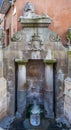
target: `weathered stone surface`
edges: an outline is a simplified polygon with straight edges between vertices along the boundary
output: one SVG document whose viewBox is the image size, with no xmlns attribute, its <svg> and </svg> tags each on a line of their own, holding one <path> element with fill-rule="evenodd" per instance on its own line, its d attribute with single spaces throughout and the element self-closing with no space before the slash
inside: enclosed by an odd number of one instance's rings
<svg viewBox="0 0 71 130">
<path fill-rule="evenodd" d="M 4 46 L 3 45 L 3 41 L 4 37 L 3 29 L 0 25 L 0 47 Z"/>
<path fill-rule="evenodd" d="M 65 119 L 67 118 L 63 116 L 59 118 L 56 118 L 57 126 L 59 126 L 59 127 L 63 129 L 61 130 L 65 130 L 69 129 L 70 130 L 70 125 L 67 119 Z M 68 128 L 62 128 L 62 126 L 66 126 Z"/>
<path fill-rule="evenodd" d="M 64 95 L 65 93 L 64 102 L 64 113 L 69 122 L 71 123 L 71 77 L 70 79 L 69 77 L 65 79 L 65 84 Z"/>
<path fill-rule="evenodd" d="M 18 72 L 18 90 L 20 91 L 24 90 L 24 86 L 26 83 L 26 66 L 24 65 L 19 65 Z"/>
<path fill-rule="evenodd" d="M 13 116 L 7 116 L 2 120 L 0 122 L 0 130 L 2 127 L 2 130 L 9 129 L 12 122 L 14 121 L 15 117 Z"/>
<path fill-rule="evenodd" d="M 45 78 L 46 90 L 50 92 L 53 91 L 53 63 L 52 65 L 48 65 L 48 62 L 45 66 Z M 48 78 L 48 74 L 50 74 L 49 76 Z M 52 82 L 51 83 L 51 81 L 52 81 Z"/>
<path fill-rule="evenodd" d="M 71 49 L 71 28 L 69 28 L 67 34 L 68 44 L 70 51 Z"/>
<path fill-rule="evenodd" d="M 27 2 L 24 8 L 24 15 L 19 17 L 19 21 L 25 26 L 23 27 L 34 26 L 34 27 L 38 26 L 36 27 L 48 25 L 46 26 L 48 27 L 52 20 L 51 19 L 48 15 L 41 15 L 43 16 L 36 14 L 35 15 L 34 7 L 32 3 L 31 2 Z M 29 20 L 28 21 L 28 19 L 29 19 Z"/>
<path fill-rule="evenodd" d="M 3 77 L 1 78 L 0 79 L 0 119 L 1 119 L 6 116 L 7 112 L 7 86 L 6 81 Z"/>
<path fill-rule="evenodd" d="M 0 26 L 0 77 L 4 76 L 3 75 L 3 52 L 2 48 L 3 44 L 3 30 Z"/>
<path fill-rule="evenodd" d="M 69 50 L 68 53 L 68 76 L 70 76 L 71 78 L 71 50 Z"/>
<path fill-rule="evenodd" d="M 57 80 L 56 93 L 56 99 L 57 103 L 56 107 L 57 113 L 57 117 L 62 116 L 64 113 L 64 74 L 60 68 L 57 74 Z"/>
<path fill-rule="evenodd" d="M 17 106 L 17 112 L 21 114 L 21 116 L 24 111 L 25 111 L 26 107 L 26 91 L 22 90 L 23 91 L 18 91 L 17 96 L 18 103 Z"/>
<path fill-rule="evenodd" d="M 51 19 L 47 16 L 48 17 L 41 16 L 34 14 L 31 14 L 32 17 L 34 15 L 34 18 L 30 17 L 31 18 L 27 18 L 30 16 L 29 14 L 25 17 L 20 17 L 21 22 L 24 26 L 24 28 L 20 31 L 14 34 L 14 35 L 11 42 L 8 47 L 3 49 L 4 59 L 4 75 L 7 80 L 8 84 L 8 113 L 13 114 L 14 114 L 16 106 L 18 108 L 17 111 L 21 112 L 20 109 L 23 111 L 25 107 L 24 106 L 26 100 L 26 104 L 32 103 L 32 102 L 34 98 L 32 97 L 36 97 L 36 100 L 40 103 L 44 105 L 46 109 L 46 113 L 47 117 L 53 117 L 54 115 L 53 105 L 56 103 L 55 109 L 57 110 L 55 111 L 57 116 L 62 116 L 60 115 L 64 114 L 64 94 L 63 96 L 64 92 L 64 76 L 67 76 L 67 49 L 63 47 L 63 46 L 57 33 L 56 33 L 52 31 L 47 28 L 50 23 L 51 23 Z M 18 73 L 20 64 L 21 65 L 26 65 L 25 68 L 25 72 L 22 77 L 24 76 L 23 82 L 23 86 L 18 86 L 18 81 L 19 83 L 18 77 Z M 34 65 L 30 64 L 33 63 L 33 59 L 35 62 L 35 64 Z M 26 98 L 25 95 L 25 87 L 26 89 Z M 15 105 L 15 100 L 18 103 L 16 104 Z M 42 67 L 42 64 L 44 64 L 44 67 Z M 12 107 L 10 109 L 10 107 L 12 103 Z M 42 61 L 41 64 L 38 62 Z M 30 67 L 26 67 L 28 66 L 28 63 Z M 21 80 L 20 81 L 22 84 Z M 18 95 L 15 94 L 17 93 Z M 27 64 L 26 62 L 27 60 Z M 26 75 L 27 73 L 27 77 Z"/>
<path fill-rule="evenodd" d="M 48 118 L 54 118 L 53 103 L 53 91 L 45 90 L 44 95 L 44 103 L 45 113 L 45 117 Z"/>
</svg>

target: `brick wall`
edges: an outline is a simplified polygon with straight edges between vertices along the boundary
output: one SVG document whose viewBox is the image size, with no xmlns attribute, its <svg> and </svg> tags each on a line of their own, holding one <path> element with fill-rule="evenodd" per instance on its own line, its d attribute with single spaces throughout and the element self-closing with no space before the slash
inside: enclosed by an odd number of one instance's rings
<svg viewBox="0 0 71 130">
<path fill-rule="evenodd" d="M 14 16 L 13 13 L 14 7 L 12 6 L 8 12 L 5 17 L 5 18 L 4 22 L 5 20 L 4 24 L 5 23 L 4 27 L 5 33 L 5 41 L 4 39 L 5 45 L 9 44 L 7 42 L 7 37 L 8 34 L 9 39 L 10 42 L 12 35 L 13 37 L 13 32 L 14 34 L 17 30 L 17 15 L 15 14 Z M 7 30 L 9 29 L 9 35 L 8 33 L 7 35 Z"/>
</svg>

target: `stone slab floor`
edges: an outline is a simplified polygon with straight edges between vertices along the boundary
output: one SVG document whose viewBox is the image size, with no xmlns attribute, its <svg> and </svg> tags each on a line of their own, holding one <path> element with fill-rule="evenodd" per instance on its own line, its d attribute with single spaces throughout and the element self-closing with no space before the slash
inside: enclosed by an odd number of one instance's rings
<svg viewBox="0 0 71 130">
<path fill-rule="evenodd" d="M 35 126 L 37 127 L 31 125 L 29 119 L 24 119 L 26 120 L 20 119 L 18 120 L 17 118 L 11 125 L 9 130 L 14 130 L 12 129 L 17 130 L 71 130 L 69 129 L 65 126 L 66 125 L 58 126 L 54 120 L 47 119 L 43 119 L 42 118 L 41 123 L 39 126 Z"/>
<path fill-rule="evenodd" d="M 71 130 L 71 128 L 67 122 L 64 118 L 60 119 L 57 119 L 57 121 L 50 119 L 44 119 L 46 118 L 42 119 L 41 120 L 41 124 L 39 126 L 35 127 L 31 125 L 29 120 L 27 117 L 26 119 L 13 117 L 8 117 L 4 118 L 1 122 L 0 120 L 0 130 Z M 62 125 L 61 121 L 61 119 L 64 123 Z M 67 125 L 69 127 L 66 127 L 66 123 Z"/>
</svg>

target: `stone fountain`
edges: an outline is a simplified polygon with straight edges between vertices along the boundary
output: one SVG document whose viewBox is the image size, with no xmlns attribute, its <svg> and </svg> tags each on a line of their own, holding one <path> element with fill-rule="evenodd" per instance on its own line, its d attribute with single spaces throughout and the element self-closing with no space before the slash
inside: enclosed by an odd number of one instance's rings
<svg viewBox="0 0 71 130">
<path fill-rule="evenodd" d="M 60 38 L 57 33 L 52 31 L 48 28 L 52 21 L 52 19 L 47 15 L 39 15 L 35 13 L 34 5 L 29 2 L 25 4 L 24 11 L 24 15 L 19 17 L 19 21 L 22 26 L 22 30 L 19 31 L 14 34 L 11 42 L 8 47 L 4 50 L 4 55 L 3 53 L 4 59 L 4 77 L 7 79 L 8 87 L 7 89 L 9 94 L 8 99 L 8 113 L 13 115 L 17 112 L 22 115 L 24 112 L 24 116 L 26 119 L 26 115 L 25 112 L 27 107 L 31 104 L 33 105 L 31 111 L 30 119 L 30 123 L 33 125 L 39 125 L 40 123 L 40 107 L 38 106 L 43 105 L 44 107 L 44 116 L 47 118 L 53 118 L 61 116 L 64 114 L 64 103 L 63 105 L 64 97 L 63 98 L 64 90 L 64 79 L 58 78 L 63 75 L 67 76 L 67 50 L 62 44 Z M 34 98 L 36 98 L 38 104 L 34 104 Z M 38 121 L 36 124 L 36 117 L 38 117 Z M 33 121 L 33 117 L 35 117 L 34 124 Z M 60 75 L 59 70 L 61 70 L 61 74 Z"/>
<path fill-rule="evenodd" d="M 52 117 L 53 121 L 56 117 L 62 117 L 64 114 L 64 106 L 65 108 L 65 112 L 71 110 L 69 109 L 71 108 L 66 106 L 68 105 L 64 104 L 64 75 L 66 78 L 67 74 L 68 62 L 69 59 L 69 74 L 71 69 L 70 70 L 71 66 L 70 57 L 71 52 L 69 52 L 69 58 L 67 61 L 67 49 L 63 46 L 61 41 L 60 38 L 57 33 L 52 31 L 48 28 L 52 21 L 52 19 L 47 15 L 39 15 L 35 13 L 34 5 L 29 2 L 25 4 L 24 11 L 24 15 L 19 17 L 19 21 L 22 25 L 23 29 L 19 31 L 14 34 L 12 40 L 8 46 L 8 47 L 4 48 L 3 51 L 3 68 L 4 76 L 7 82 L 7 94 L 8 92 L 7 99 L 7 110 L 9 114 L 9 115 L 13 115 L 17 113 L 18 116 L 19 114 L 19 117 L 24 117 L 20 119 L 23 121 L 18 120 L 17 124 L 15 123 L 14 123 L 17 129 L 18 129 L 18 125 L 22 127 L 23 128 L 24 127 L 28 129 L 33 129 L 33 127 L 36 127 L 40 129 L 46 127 L 47 130 L 49 122 L 47 118 L 51 119 Z M 27 107 L 31 106 L 30 105 L 32 106 L 30 110 L 30 114 L 29 119 L 26 115 L 27 111 Z M 41 114 L 42 114 L 40 105 L 41 107 L 42 105 L 44 109 L 43 113 L 44 115 L 44 119 L 41 119 Z M 65 84 L 66 86 L 68 82 L 66 79 Z M 65 98 L 66 99 L 67 98 L 67 94 L 66 93 Z"/>
</svg>

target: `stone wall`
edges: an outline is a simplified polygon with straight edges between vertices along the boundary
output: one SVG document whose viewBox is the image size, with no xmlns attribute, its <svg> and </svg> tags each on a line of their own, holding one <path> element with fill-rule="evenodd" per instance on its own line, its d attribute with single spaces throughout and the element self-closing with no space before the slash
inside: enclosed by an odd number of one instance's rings
<svg viewBox="0 0 71 130">
<path fill-rule="evenodd" d="M 1 119 L 7 115 L 7 84 L 5 83 L 7 83 L 5 79 L 4 78 L 0 78 L 0 119 Z"/>
<path fill-rule="evenodd" d="M 3 30 L 0 26 L 0 119 L 1 119 L 7 115 L 7 83 L 4 77 L 3 76 L 3 48 L 2 50 L 3 42 Z"/>
<path fill-rule="evenodd" d="M 70 124 L 71 124 L 71 49 L 69 44 L 68 55 L 68 76 L 65 80 L 65 84 L 64 93 L 64 114 L 66 118 L 67 118 Z"/>
<path fill-rule="evenodd" d="M 33 28 L 27 28 L 23 30 L 22 33 L 21 37 L 22 37 L 25 39 L 22 41 L 11 42 L 9 46 L 7 46 L 9 47 L 4 49 L 4 75 L 7 80 L 8 84 L 8 95 L 9 93 L 8 98 L 9 99 L 8 106 L 8 113 L 10 114 L 14 114 L 15 110 L 15 66 L 14 62 L 20 63 L 20 65 L 22 61 L 22 64 L 25 60 L 32 59 L 31 53 L 32 53 L 31 51 L 27 51 L 26 48 L 27 43 L 32 39 L 33 32 Z M 41 50 L 40 54 L 41 58 L 39 59 L 45 59 L 45 60 L 47 64 L 47 66 L 51 64 L 54 64 L 54 62 L 57 62 L 56 66 L 55 75 L 56 79 L 55 77 L 55 83 L 56 81 L 55 85 L 56 97 L 55 95 L 56 101 L 56 110 L 57 116 L 59 116 L 63 114 L 64 113 L 63 108 L 64 110 L 63 95 L 63 91 L 64 93 L 63 87 L 64 89 L 63 80 L 64 79 L 60 77 L 64 75 L 65 77 L 67 74 L 67 63 L 66 54 L 66 50 L 61 44 L 61 42 L 50 42 L 45 43 L 45 41 L 48 41 L 45 36 L 49 34 L 49 31 L 45 28 L 46 33 L 43 33 L 39 36 L 43 38 L 43 44 L 46 49 L 43 53 Z M 52 55 L 53 58 L 54 56 L 55 61 L 52 59 L 46 60 L 46 56 L 48 52 L 48 47 L 51 51 Z M 39 28 L 38 30 L 42 32 L 43 31 L 43 27 L 42 29 Z M 30 37 L 30 32 L 32 32 L 32 33 Z M 22 98 L 21 97 L 23 103 L 23 96 Z M 62 54 L 62 57 L 59 56 Z M 12 107 L 10 107 L 11 105 L 12 103 Z M 29 38 L 26 38 L 27 36 Z M 23 42 L 26 41 L 26 43 Z M 20 35 L 21 31 L 19 34 Z M 49 75 L 48 73 L 47 76 Z M 24 34 L 25 31 L 25 35 Z M 26 35 L 26 37 L 24 36 Z M 15 58 L 15 62 L 14 60 Z M 18 58 L 18 62 L 17 60 Z M 52 100 L 52 97 L 51 98 Z"/>
<path fill-rule="evenodd" d="M 29 63 L 30 58 L 32 60 L 38 61 L 41 60 L 44 62 L 45 66 L 45 71 L 46 71 L 45 75 L 44 80 L 46 83 L 46 85 L 43 85 L 43 89 L 45 89 L 45 97 L 46 101 L 45 103 L 47 114 L 46 115 L 50 114 L 50 116 L 51 116 L 55 115 L 53 113 L 51 114 L 51 111 L 55 111 L 53 109 L 53 102 L 55 102 L 54 107 L 55 107 L 56 115 L 57 117 L 62 116 L 63 113 L 64 115 L 64 94 L 63 96 L 64 88 L 64 77 L 67 76 L 67 49 L 63 47 L 60 38 L 57 33 L 54 32 L 48 29 L 48 27 L 51 22 L 52 21 L 50 17 L 46 15 L 39 15 L 34 13 L 36 12 L 32 12 L 32 9 L 29 9 L 31 10 L 25 12 L 24 16 L 20 17 L 19 20 L 23 26 L 24 28 L 13 35 L 12 41 L 10 42 L 9 46 L 3 49 L 4 61 L 4 77 L 6 78 L 8 85 L 7 87 L 8 91 L 8 113 L 10 114 L 14 114 L 16 105 L 18 104 L 19 112 L 23 111 L 24 108 L 23 107 L 26 99 L 24 99 L 25 97 L 25 91 L 24 92 L 20 89 L 19 91 L 18 98 L 20 97 L 21 100 L 17 100 L 17 96 L 18 80 L 18 69 L 20 64 L 24 65 L 28 63 Z M 24 78 L 26 75 L 26 66 L 24 66 L 25 73 L 24 74 Z M 25 87 L 27 87 L 24 83 L 23 89 L 25 90 Z M 50 74 L 51 81 L 49 80 L 49 76 Z M 35 70 L 35 74 L 37 75 L 36 72 L 36 68 Z M 39 68 L 35 63 L 36 67 Z M 11 105 L 12 103 L 12 107 L 10 107 Z M 31 88 L 33 86 L 32 84 Z M 22 107 L 22 109 L 19 108 Z M 30 3 L 29 6 L 30 8 Z M 53 96 L 54 94 L 54 98 Z M 49 108 L 49 112 L 48 110 Z"/>
<path fill-rule="evenodd" d="M 69 77 L 65 79 L 65 85 L 64 96 L 65 94 L 64 99 L 64 114 L 66 118 L 67 118 L 71 125 L 71 78 Z"/>
<path fill-rule="evenodd" d="M 68 55 L 68 76 L 71 77 L 71 50 L 69 46 Z"/>
</svg>

